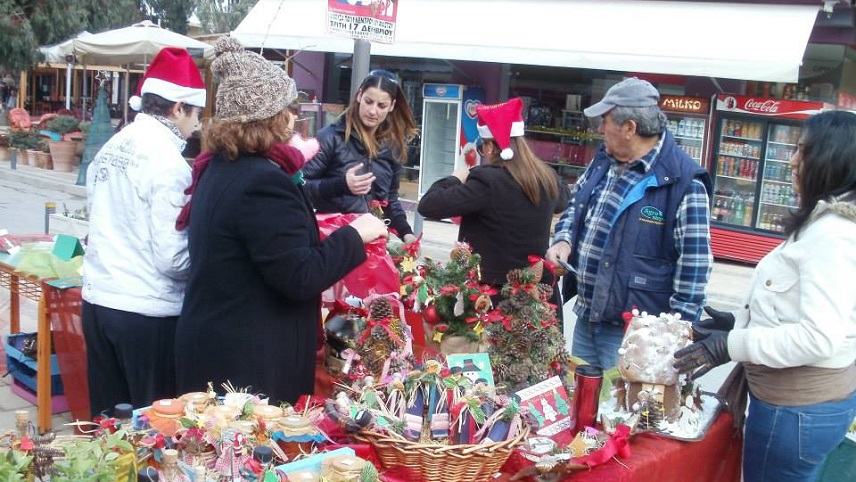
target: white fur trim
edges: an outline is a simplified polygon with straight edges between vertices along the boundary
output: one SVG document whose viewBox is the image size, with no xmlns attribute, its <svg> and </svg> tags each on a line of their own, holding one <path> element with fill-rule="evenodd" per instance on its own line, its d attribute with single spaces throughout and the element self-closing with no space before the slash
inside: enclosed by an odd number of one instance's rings
<svg viewBox="0 0 856 482">
<path fill-rule="evenodd" d="M 172 102 L 180 102 L 199 107 L 205 107 L 206 103 L 206 90 L 187 87 L 172 83 L 161 79 L 149 77 L 145 79 L 141 91 L 142 94 L 150 93 L 158 95 Z"/>
<path fill-rule="evenodd" d="M 513 151 L 510 147 L 506 147 L 506 148 L 501 150 L 500 155 L 500 157 L 504 160 L 511 160 L 514 154 Z"/>
<path fill-rule="evenodd" d="M 135 111 L 139 112 L 142 108 L 142 100 L 140 96 L 133 95 L 128 101 L 129 107 Z"/>
<path fill-rule="evenodd" d="M 522 120 L 517 122 L 513 122 L 510 133 L 510 137 L 521 137 L 525 135 L 525 124 Z M 477 129 L 480 137 L 484 139 L 490 139 L 494 138 L 487 125 L 477 125 Z"/>
</svg>

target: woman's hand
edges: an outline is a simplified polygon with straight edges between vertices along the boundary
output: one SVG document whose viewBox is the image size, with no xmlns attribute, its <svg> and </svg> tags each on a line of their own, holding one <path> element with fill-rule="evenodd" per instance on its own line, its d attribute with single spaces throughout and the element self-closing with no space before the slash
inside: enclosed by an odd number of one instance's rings
<svg viewBox="0 0 856 482">
<path fill-rule="evenodd" d="M 372 185 L 375 179 L 374 174 L 370 172 L 365 174 L 358 174 L 357 171 L 363 167 L 362 164 L 357 164 L 347 170 L 346 175 L 346 179 L 347 185 L 351 193 L 358 196 L 362 196 L 368 194 L 371 190 Z"/>
<path fill-rule="evenodd" d="M 382 237 L 386 238 L 389 234 L 387 227 L 383 222 L 374 215 L 366 213 L 357 218 L 349 224 L 352 227 L 358 232 L 364 244 L 368 243 Z"/>
<path fill-rule="evenodd" d="M 413 234 L 406 234 L 402 239 L 404 244 L 406 245 L 411 244 L 418 241 L 418 238 Z M 420 256 L 421 252 L 421 247 L 420 245 L 420 249 L 415 252 L 415 257 L 417 258 Z"/>
<path fill-rule="evenodd" d="M 462 183 L 466 182 L 467 179 L 469 174 L 470 168 L 471 167 L 465 166 L 461 168 L 460 168 L 453 173 L 453 176 L 457 177 Z"/>
</svg>

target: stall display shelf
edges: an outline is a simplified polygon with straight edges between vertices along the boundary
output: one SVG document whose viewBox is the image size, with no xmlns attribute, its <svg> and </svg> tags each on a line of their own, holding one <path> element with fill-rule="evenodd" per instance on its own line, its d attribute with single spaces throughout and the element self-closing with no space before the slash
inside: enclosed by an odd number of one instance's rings
<svg viewBox="0 0 856 482">
<path fill-rule="evenodd" d="M 774 203 L 770 202 L 762 201 L 760 203 L 763 205 L 773 206 L 791 209 L 799 208 L 795 205 L 790 205 Z"/>
<path fill-rule="evenodd" d="M 762 140 L 763 139 L 753 138 L 742 137 L 736 136 L 722 134 L 721 137 L 724 138 L 742 140 L 754 142 L 761 142 Z"/>
<path fill-rule="evenodd" d="M 790 161 L 775 159 L 771 158 L 767 158 L 766 161 L 769 162 L 775 162 L 779 163 L 790 164 Z"/>
<path fill-rule="evenodd" d="M 722 178 L 731 179 L 745 182 L 754 183 L 757 181 L 753 178 L 749 178 L 739 177 L 728 176 L 719 174 L 717 177 Z"/>
<path fill-rule="evenodd" d="M 778 142 L 770 140 L 771 141 L 768 141 L 769 144 L 773 144 L 786 146 L 793 147 L 797 147 L 797 144 L 788 143 L 782 142 Z"/>
</svg>

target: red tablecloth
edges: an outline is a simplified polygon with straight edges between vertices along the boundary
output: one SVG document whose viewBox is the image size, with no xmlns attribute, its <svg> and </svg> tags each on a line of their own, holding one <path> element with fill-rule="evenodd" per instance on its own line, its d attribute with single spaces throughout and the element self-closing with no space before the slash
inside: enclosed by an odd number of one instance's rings
<svg viewBox="0 0 856 482">
<path fill-rule="evenodd" d="M 635 436 L 631 439 L 631 456 L 618 462 L 614 460 L 590 470 L 577 472 L 563 479 L 572 482 L 725 482 L 740 482 L 740 475 L 742 444 L 742 436 L 732 428 L 732 416 L 724 412 L 714 423 L 703 440 L 696 442 L 683 442 L 647 434 Z M 510 472 L 516 472 L 519 467 L 514 454 L 504 468 Z"/>
<path fill-rule="evenodd" d="M 54 349 L 57 355 L 64 389 L 64 393 L 73 417 L 79 420 L 90 420 L 88 385 L 86 348 L 82 330 L 81 310 L 82 306 L 81 293 L 81 288 L 77 287 L 66 289 L 61 289 L 45 284 L 43 288 L 53 335 Z"/>
</svg>

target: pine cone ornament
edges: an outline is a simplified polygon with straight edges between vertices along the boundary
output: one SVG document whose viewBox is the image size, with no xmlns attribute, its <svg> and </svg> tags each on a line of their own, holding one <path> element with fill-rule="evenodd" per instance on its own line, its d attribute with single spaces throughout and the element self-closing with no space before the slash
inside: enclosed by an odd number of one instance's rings
<svg viewBox="0 0 856 482">
<path fill-rule="evenodd" d="M 459 243 L 450 251 L 450 259 L 460 264 L 466 264 L 472 256 L 472 251 L 471 247 L 467 244 L 463 243 Z"/>
<path fill-rule="evenodd" d="M 385 298 L 378 298 L 373 300 L 369 306 L 369 317 L 375 320 L 379 320 L 393 317 L 393 308 L 391 302 Z"/>
<path fill-rule="evenodd" d="M 360 352 L 363 363 L 366 367 L 374 376 L 379 376 L 382 372 L 385 361 L 390 358 L 391 353 L 395 350 L 395 346 L 388 337 L 376 337 L 374 333 L 361 347 Z"/>
<path fill-rule="evenodd" d="M 543 276 L 544 266 L 543 261 L 539 261 L 528 268 L 533 277 L 531 282 L 536 283 L 540 283 Z"/>
</svg>

